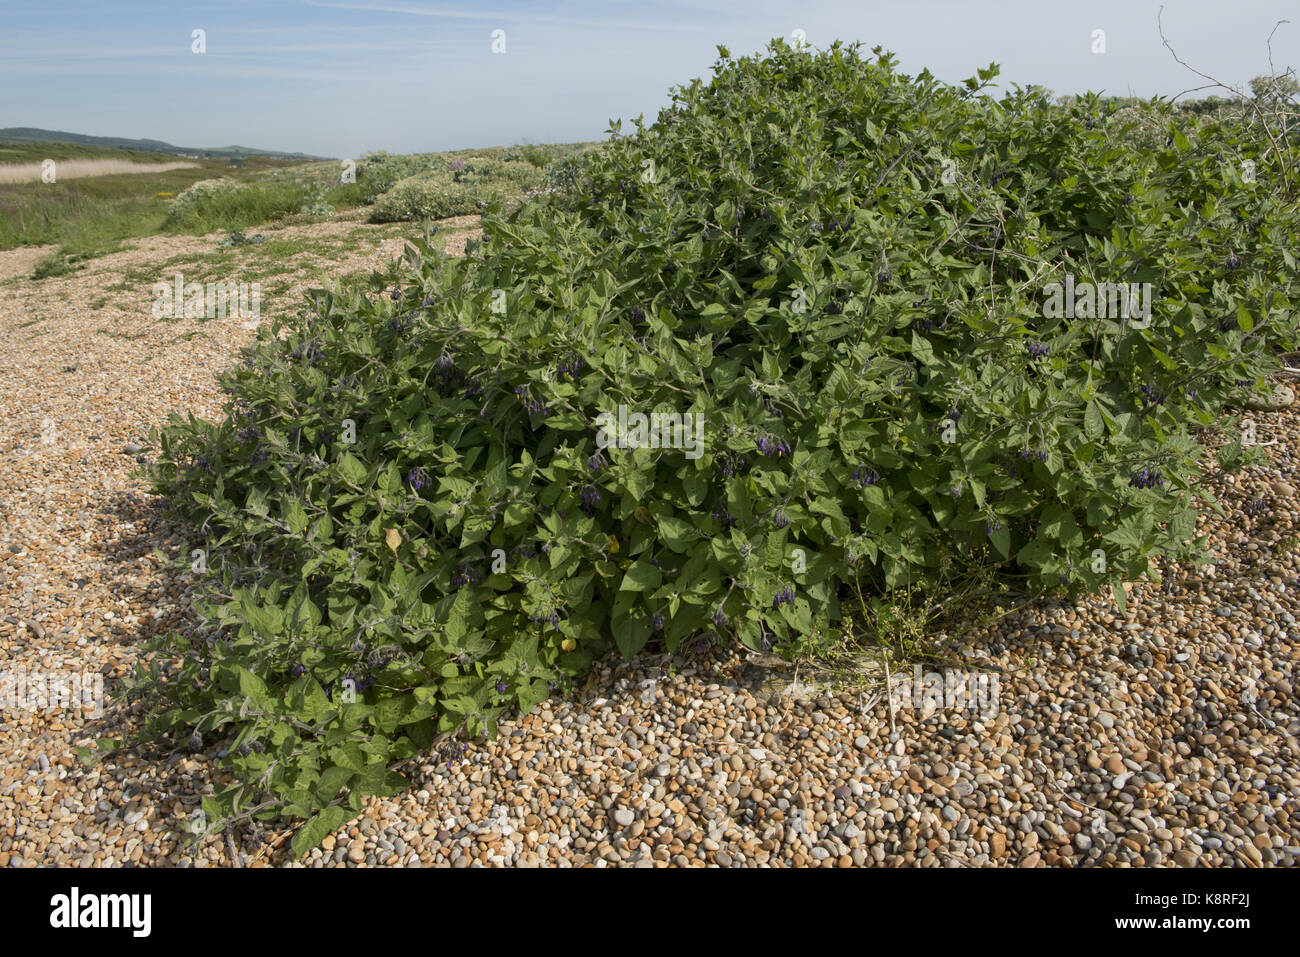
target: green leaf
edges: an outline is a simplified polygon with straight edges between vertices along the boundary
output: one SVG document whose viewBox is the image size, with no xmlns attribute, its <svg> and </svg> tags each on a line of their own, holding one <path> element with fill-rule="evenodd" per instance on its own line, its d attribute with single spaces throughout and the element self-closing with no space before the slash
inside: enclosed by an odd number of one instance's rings
<svg viewBox="0 0 1300 957">
<path fill-rule="evenodd" d="M 620 587 L 620 591 L 630 591 L 637 592 L 652 591 L 658 588 L 662 580 L 661 571 L 646 561 L 641 560 L 634 563 L 626 572 Z"/>
<path fill-rule="evenodd" d="M 341 806 L 333 806 L 326 808 L 308 820 L 294 835 L 290 843 L 293 854 L 298 858 L 305 856 L 309 851 L 321 844 L 325 837 L 333 833 L 360 813 Z"/>
</svg>

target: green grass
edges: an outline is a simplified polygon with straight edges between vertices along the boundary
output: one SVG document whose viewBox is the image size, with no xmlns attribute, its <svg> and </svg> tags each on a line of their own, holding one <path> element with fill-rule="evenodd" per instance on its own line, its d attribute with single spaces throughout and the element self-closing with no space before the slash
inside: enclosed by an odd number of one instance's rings
<svg viewBox="0 0 1300 957">
<path fill-rule="evenodd" d="M 310 189 L 299 181 L 252 182 L 241 183 L 238 188 L 217 191 L 181 208 L 173 208 L 162 225 L 165 231 L 195 234 L 245 229 L 267 223 L 298 212 L 301 207 L 312 200 Z"/>
<path fill-rule="evenodd" d="M 160 172 L 96 176 L 45 183 L 0 184 L 0 250 L 33 245 L 58 244 L 64 254 L 101 253 L 126 239 L 152 235 L 162 232 L 171 198 L 198 180 L 230 175 L 250 179 L 285 163 L 271 160 L 248 160 L 242 170 L 230 170 L 224 160 L 202 160 L 196 167 Z M 8 145 L 9 155 L 0 150 L 0 162 L 30 162 L 34 159 L 24 153 L 28 147 L 40 146 L 43 157 L 59 159 L 58 151 L 44 148 L 61 144 L 18 144 L 23 150 Z M 153 154 L 135 154 L 132 159 L 177 161 L 177 157 L 159 157 Z M 96 158 L 84 148 L 76 147 L 77 152 L 61 158 Z M 127 154 L 131 151 L 101 151 Z"/>
<path fill-rule="evenodd" d="M 52 159 L 58 161 L 72 159 L 119 159 L 142 163 L 155 163 L 185 161 L 183 157 L 172 154 L 158 153 L 124 149 L 99 147 L 59 142 L 30 142 L 0 141 L 0 164 L 38 163 L 46 159 Z"/>
<path fill-rule="evenodd" d="M 448 167 L 455 161 L 486 163 L 501 192 L 514 196 L 545 176 L 546 169 L 563 158 L 592 149 L 593 144 L 528 144 L 517 146 L 386 157 L 379 162 L 358 161 L 357 182 L 340 183 L 340 163 L 249 158 L 233 169 L 224 158 L 199 159 L 196 167 L 155 173 L 96 176 L 45 183 L 0 184 L 0 250 L 35 245 L 53 245 L 59 247 L 34 267 L 33 279 L 66 275 L 83 268 L 87 259 L 119 250 L 125 240 L 163 233 L 198 235 L 318 221 L 322 216 L 303 213 L 305 207 L 331 206 L 336 214 L 362 207 L 417 171 L 451 191 L 460 187 Z M 202 263 L 205 270 L 263 259 L 271 263 L 301 253 L 316 253 L 328 259 L 400 233 L 403 227 L 378 230 L 373 226 L 358 228 L 346 238 L 323 239 L 324 246 L 296 240 L 275 241 L 236 250 L 255 259 L 224 257 L 234 249 L 167 262 L 167 266 Z M 58 143 L 4 143 L 0 144 L 0 163 L 31 163 L 45 159 L 114 158 L 145 162 L 176 162 L 177 156 Z M 212 191 L 178 208 L 171 200 L 198 181 L 226 179 L 237 187 Z M 264 277 L 293 271 L 282 266 L 258 273 Z M 148 278 L 128 275 L 117 288 Z M 382 218 L 406 219 L 406 212 Z"/>
</svg>

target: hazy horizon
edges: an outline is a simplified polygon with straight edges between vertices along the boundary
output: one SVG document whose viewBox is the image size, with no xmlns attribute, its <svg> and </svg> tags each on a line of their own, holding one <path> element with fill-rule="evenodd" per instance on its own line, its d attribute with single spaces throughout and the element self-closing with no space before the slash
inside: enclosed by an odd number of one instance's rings
<svg viewBox="0 0 1300 957">
<path fill-rule="evenodd" d="M 126 2 L 111 5 L 79 0 L 59 5 L 9 0 L 0 42 L 0 127 L 33 127 L 102 136 L 157 139 L 181 146 L 205 148 L 233 145 L 347 158 L 373 150 L 417 152 L 537 142 L 601 140 L 611 119 L 653 118 L 670 100 L 670 88 L 708 74 L 720 43 L 738 57 L 762 49 L 771 38 L 802 30 L 813 47 L 857 40 L 895 52 L 908 75 L 926 68 L 944 81 L 957 82 L 994 60 L 1002 66 L 999 88 L 1038 83 L 1059 95 L 1093 90 L 1118 95 L 1173 95 L 1205 83 L 1164 50 L 1157 28 L 1158 2 L 1097 2 L 1089 8 L 1047 8 L 1025 0 L 812 2 L 800 6 L 732 0 L 695 8 L 681 3 L 572 0 L 554 3 L 500 2 L 484 12 L 409 0 L 231 0 L 182 3 Z M 1245 0 L 1226 20 L 1222 4 L 1189 0 L 1164 5 L 1164 30 L 1182 59 L 1225 82 L 1241 86 L 1268 69 L 1266 39 L 1294 5 L 1272 0 Z M 1282 24 L 1273 37 L 1273 59 L 1279 72 L 1300 59 L 1300 24 Z M 1094 29 L 1105 30 L 1106 53 L 1092 53 Z M 192 52 L 195 29 L 205 30 L 206 53 Z M 504 52 L 492 52 L 496 30 L 504 30 Z"/>
</svg>

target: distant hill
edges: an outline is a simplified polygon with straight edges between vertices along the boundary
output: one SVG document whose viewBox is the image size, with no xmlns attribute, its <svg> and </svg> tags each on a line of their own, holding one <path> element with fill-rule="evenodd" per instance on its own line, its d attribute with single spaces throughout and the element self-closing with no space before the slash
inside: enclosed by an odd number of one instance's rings
<svg viewBox="0 0 1300 957">
<path fill-rule="evenodd" d="M 27 143 L 46 142 L 59 142 L 99 148 L 131 150 L 180 156 L 206 158 L 228 158 L 261 157 L 310 161 L 332 159 L 296 152 L 285 152 L 237 146 L 195 148 L 191 147 L 178 147 L 159 140 L 96 136 L 32 128 L 0 128 L 0 141 Z"/>
</svg>

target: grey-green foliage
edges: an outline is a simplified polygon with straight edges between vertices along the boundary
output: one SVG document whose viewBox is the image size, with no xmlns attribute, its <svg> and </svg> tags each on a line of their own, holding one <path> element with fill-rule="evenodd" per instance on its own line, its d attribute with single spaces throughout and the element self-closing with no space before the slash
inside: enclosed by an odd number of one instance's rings
<svg viewBox="0 0 1300 957">
<path fill-rule="evenodd" d="M 1207 486 L 1193 428 L 1216 424 L 1230 396 L 1260 384 L 1296 340 L 1297 150 L 1232 117 L 1189 118 L 1151 108 L 1165 134 L 1140 151 L 1124 140 L 1134 122 L 1087 96 L 1061 107 L 1039 89 L 985 96 L 996 66 L 957 86 L 899 73 L 892 55 L 847 47 L 798 52 L 777 41 L 760 57 L 718 59 L 713 80 L 688 83 L 653 124 L 616 135 L 573 176 L 571 189 L 484 219 L 484 243 L 472 259 L 452 260 L 416 240 L 405 264 L 356 288 L 314 292 L 302 316 L 277 325 L 224 381 L 231 403 L 217 422 L 172 418 L 158 434 L 157 486 L 211 557 L 197 591 L 204 618 L 193 634 L 169 636 L 134 690 L 152 698 L 152 731 L 225 743 L 237 784 L 206 804 L 211 820 L 229 820 L 266 796 L 270 813 L 311 820 L 294 842 L 300 852 L 359 810 L 362 796 L 401 789 L 395 766 L 458 730 L 490 731 L 507 708 L 529 709 L 612 647 L 631 655 L 650 642 L 668 649 L 705 630 L 763 649 L 831 629 L 850 595 L 933 588 L 965 569 L 991 569 L 1023 588 L 1093 590 L 1143 576 L 1152 563 L 1197 557 L 1193 508 Z M 619 409 L 703 416 L 703 447 L 599 448 L 601 420 Z M 1152 284 L 1151 316 L 1052 315 L 1046 284 L 1065 280 Z M 469 161 L 437 170 L 443 190 L 480 186 Z"/>
</svg>

